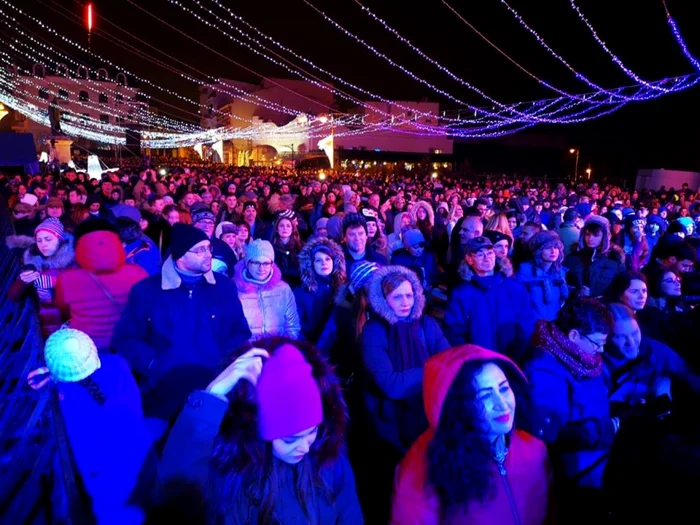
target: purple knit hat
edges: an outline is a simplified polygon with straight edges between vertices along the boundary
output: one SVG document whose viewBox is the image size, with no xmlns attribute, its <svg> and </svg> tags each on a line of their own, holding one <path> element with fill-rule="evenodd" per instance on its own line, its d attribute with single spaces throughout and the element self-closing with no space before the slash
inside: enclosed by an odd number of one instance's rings
<svg viewBox="0 0 700 525">
<path fill-rule="evenodd" d="M 264 365 L 256 387 L 258 399 L 260 436 L 266 441 L 293 436 L 298 433 L 321 424 L 323 420 L 323 409 L 321 395 L 318 384 L 312 373 L 312 368 L 298 349 L 290 344 L 285 344 L 274 352 Z"/>
<path fill-rule="evenodd" d="M 46 219 L 36 227 L 34 233 L 35 237 L 40 231 L 45 231 L 50 233 L 55 236 L 60 240 L 63 239 L 65 230 L 63 225 L 60 220 L 56 218 L 51 217 Z"/>
</svg>

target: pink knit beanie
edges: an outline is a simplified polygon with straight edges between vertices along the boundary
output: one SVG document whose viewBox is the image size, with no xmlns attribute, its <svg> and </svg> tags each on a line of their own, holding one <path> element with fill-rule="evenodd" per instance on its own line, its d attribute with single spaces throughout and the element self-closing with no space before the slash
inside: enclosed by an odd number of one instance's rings
<svg viewBox="0 0 700 525">
<path fill-rule="evenodd" d="M 275 351 L 273 355 L 265 362 L 257 384 L 260 435 L 266 441 L 293 436 L 300 432 L 318 425 L 323 421 L 323 412 L 321 394 L 317 383 L 312 374 L 312 368 L 299 350 L 290 344 L 285 344 Z"/>
</svg>

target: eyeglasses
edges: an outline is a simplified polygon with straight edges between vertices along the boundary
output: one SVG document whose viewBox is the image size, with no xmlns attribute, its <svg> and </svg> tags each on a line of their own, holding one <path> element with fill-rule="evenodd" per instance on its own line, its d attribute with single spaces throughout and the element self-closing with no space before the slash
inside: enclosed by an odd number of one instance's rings
<svg viewBox="0 0 700 525">
<path fill-rule="evenodd" d="M 422 241 L 417 243 L 411 246 L 415 249 L 420 248 L 424 248 L 426 243 Z"/>
<path fill-rule="evenodd" d="M 202 246 L 195 249 L 189 250 L 188 251 L 188 252 L 201 256 L 207 253 L 213 253 L 213 250 L 211 245 L 207 245 L 209 246 Z"/>
<path fill-rule="evenodd" d="M 593 340 L 589 337 L 585 335 L 582 336 L 591 343 L 594 347 L 596 351 L 603 347 L 605 343 L 599 343 Z"/>
<path fill-rule="evenodd" d="M 252 267 L 257 268 L 261 268 L 268 269 L 272 267 L 270 266 L 274 263 L 270 262 L 249 261 L 248 264 Z"/>
</svg>

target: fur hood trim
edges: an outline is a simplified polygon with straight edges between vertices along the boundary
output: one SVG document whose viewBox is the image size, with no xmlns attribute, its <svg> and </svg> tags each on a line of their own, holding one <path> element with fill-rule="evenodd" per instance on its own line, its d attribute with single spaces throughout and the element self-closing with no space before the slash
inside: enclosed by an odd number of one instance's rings
<svg viewBox="0 0 700 525">
<path fill-rule="evenodd" d="M 234 266 L 234 282 L 239 292 L 246 293 L 256 293 L 259 291 L 267 291 L 271 290 L 279 284 L 282 280 L 282 275 L 278 266 L 273 263 L 273 272 L 272 276 L 268 282 L 261 286 L 244 279 L 243 272 L 245 269 L 245 260 L 241 260 Z"/>
<path fill-rule="evenodd" d="M 161 272 L 161 284 L 163 290 L 174 290 L 179 288 L 182 282 L 182 280 L 176 269 L 172 256 L 169 256 L 163 264 Z M 204 274 L 205 280 L 210 284 L 215 285 L 216 281 L 213 273 L 211 269 L 210 271 Z"/>
<path fill-rule="evenodd" d="M 330 276 L 333 290 L 338 290 L 342 284 L 346 281 L 346 267 L 344 254 L 341 246 L 329 238 L 319 237 L 316 236 L 311 238 L 301 250 L 298 257 L 300 270 L 301 282 L 304 289 L 311 292 L 316 292 L 318 288 L 317 275 L 314 270 L 312 257 L 315 249 L 320 246 L 325 246 L 330 250 L 333 261 L 333 270 Z"/>
<path fill-rule="evenodd" d="M 395 324 L 400 320 L 388 304 L 382 290 L 382 284 L 385 278 L 391 275 L 400 274 L 406 276 L 411 285 L 414 295 L 414 305 L 408 318 L 411 321 L 421 319 L 425 305 L 425 298 L 423 288 L 416 274 L 412 271 L 402 266 L 386 266 L 375 271 L 368 281 L 367 286 L 369 303 L 373 311 L 379 316 L 390 324 Z"/>
<path fill-rule="evenodd" d="M 427 217 L 431 225 L 435 225 L 435 216 L 433 208 L 431 204 L 422 200 L 415 203 L 411 209 L 410 213 L 412 220 L 412 224 L 417 224 L 418 219 L 417 214 L 418 209 L 422 208 L 426 210 Z"/>
<path fill-rule="evenodd" d="M 581 229 L 578 242 L 579 249 L 585 249 L 584 239 L 585 237 L 585 232 L 589 229 L 590 225 L 595 224 L 600 225 L 603 231 L 602 245 L 601 247 L 600 254 L 607 255 L 611 248 L 611 228 L 610 223 L 607 218 L 597 215 L 590 215 L 586 220 L 584 225 Z"/>
<path fill-rule="evenodd" d="M 514 272 L 513 266 L 511 261 L 508 257 L 500 258 L 497 257 L 494 272 L 503 274 L 504 277 L 509 277 L 513 276 Z M 475 273 L 465 260 L 459 266 L 458 272 L 461 279 L 467 282 L 470 282 Z"/>
<path fill-rule="evenodd" d="M 74 239 L 72 235 L 64 233 L 63 239 L 59 242 L 59 246 L 56 252 L 50 257 L 45 257 L 40 253 L 33 237 L 25 236 L 8 236 L 6 240 L 7 246 L 11 249 L 24 249 L 23 258 L 23 264 L 33 264 L 39 271 L 55 269 L 58 270 L 69 268 L 75 264 L 75 260 Z"/>
</svg>

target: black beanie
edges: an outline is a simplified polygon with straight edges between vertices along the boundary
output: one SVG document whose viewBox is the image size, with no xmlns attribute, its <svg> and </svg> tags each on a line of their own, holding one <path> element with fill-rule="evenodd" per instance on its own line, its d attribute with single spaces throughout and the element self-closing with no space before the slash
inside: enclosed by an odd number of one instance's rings
<svg viewBox="0 0 700 525">
<path fill-rule="evenodd" d="M 173 260 L 175 261 L 183 257 L 192 247 L 201 242 L 209 240 L 205 232 L 190 225 L 180 223 L 176 223 L 173 227 L 171 237 L 171 255 Z"/>
<path fill-rule="evenodd" d="M 76 246 L 78 241 L 83 236 L 90 233 L 98 231 L 109 231 L 118 234 L 118 230 L 116 226 L 111 223 L 107 220 L 102 218 L 90 216 L 76 226 L 74 233 L 74 242 Z"/>
</svg>

